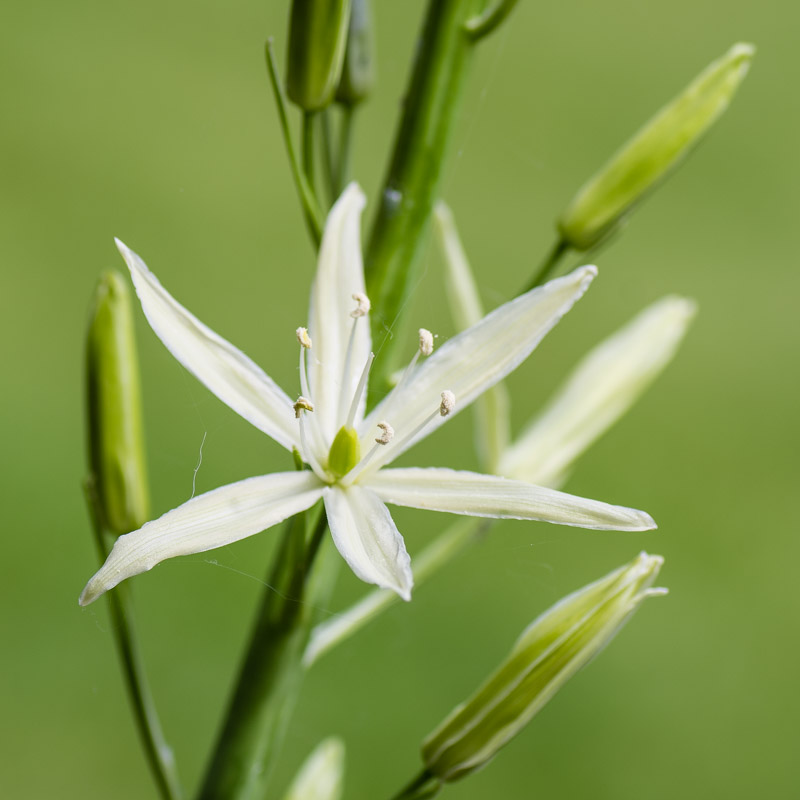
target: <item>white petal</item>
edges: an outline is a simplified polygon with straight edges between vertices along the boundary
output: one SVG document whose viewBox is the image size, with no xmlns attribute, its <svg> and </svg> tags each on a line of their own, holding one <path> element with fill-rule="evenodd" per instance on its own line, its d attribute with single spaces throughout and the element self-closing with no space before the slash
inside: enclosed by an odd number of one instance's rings
<svg viewBox="0 0 800 800">
<path fill-rule="evenodd" d="M 646 309 L 627 325 L 590 352 L 577 367 L 542 413 L 538 415 L 514 445 L 505 452 L 497 471 L 503 475 L 552 487 L 566 472 L 574 460 L 629 408 L 672 358 L 695 312 L 694 302 L 678 297 L 666 297 Z"/>
<path fill-rule="evenodd" d="M 519 365 L 582 295 L 596 274 L 596 267 L 588 266 L 578 269 L 566 276 L 551 281 L 499 307 L 470 328 L 449 340 L 422 364 L 398 392 L 393 392 L 372 411 L 362 426 L 362 447 L 366 449 L 375 426 L 381 420 L 387 420 L 395 429 L 395 438 L 371 460 L 366 471 L 371 472 L 394 459 L 414 443 L 443 423 L 445 418 L 438 416 L 415 436 L 409 437 L 439 405 L 442 391 L 448 390 L 454 393 L 456 401 L 455 413 L 462 410 L 484 391 L 498 382 Z"/>
<path fill-rule="evenodd" d="M 212 392 L 232 409 L 283 446 L 290 450 L 300 444 L 290 398 L 248 357 L 197 319 L 168 293 L 138 255 L 117 239 L 116 243 L 130 270 L 134 285 L 146 316 L 153 330 L 176 359 L 191 372 Z"/>
<path fill-rule="evenodd" d="M 334 543 L 355 574 L 362 580 L 394 591 L 404 599 L 409 601 L 413 580 L 409 558 L 402 536 L 397 529 L 387 508 L 373 492 L 358 486 L 343 488 L 335 486 L 324 489 L 325 506 Z"/>
<path fill-rule="evenodd" d="M 360 236 L 360 217 L 366 200 L 358 185 L 352 183 L 345 190 L 332 208 L 328 216 L 320 249 L 318 267 L 311 294 L 308 327 L 313 346 L 309 353 L 309 379 L 312 398 L 315 404 L 315 418 L 329 444 L 343 423 L 363 369 L 370 352 L 371 342 L 368 317 L 354 319 L 351 314 L 358 304 L 351 295 L 365 292 Z M 346 365 L 346 354 L 354 323 L 355 331 L 350 361 Z M 343 411 L 339 410 L 340 396 L 344 396 L 346 405 Z"/>
<path fill-rule="evenodd" d="M 192 499 L 156 520 L 147 523 L 139 530 L 119 537 L 105 563 L 86 585 L 79 602 L 86 605 L 128 577 L 147 571 L 163 560 L 177 556 L 202 552 L 246 538 L 308 508 L 321 497 L 324 486 L 312 472 L 304 471 L 280 473 L 251 478 L 216 489 Z"/>
<path fill-rule="evenodd" d="M 469 472 L 438 468 L 411 468 L 407 469 L 386 469 L 368 478 L 367 485 L 382 500 L 392 504 L 483 517 L 537 520 L 592 529 L 638 531 L 656 528 L 655 523 L 646 512 L 579 497 L 523 482 Z"/>
</svg>

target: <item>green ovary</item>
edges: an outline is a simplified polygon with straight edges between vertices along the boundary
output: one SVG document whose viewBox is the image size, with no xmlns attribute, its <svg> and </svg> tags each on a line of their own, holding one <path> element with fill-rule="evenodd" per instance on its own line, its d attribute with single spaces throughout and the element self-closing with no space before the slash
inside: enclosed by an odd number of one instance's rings
<svg viewBox="0 0 800 800">
<path fill-rule="evenodd" d="M 330 448 L 328 459 L 328 470 L 335 478 L 339 479 L 349 472 L 361 459 L 360 440 L 354 428 L 345 425 L 338 432 Z"/>
</svg>

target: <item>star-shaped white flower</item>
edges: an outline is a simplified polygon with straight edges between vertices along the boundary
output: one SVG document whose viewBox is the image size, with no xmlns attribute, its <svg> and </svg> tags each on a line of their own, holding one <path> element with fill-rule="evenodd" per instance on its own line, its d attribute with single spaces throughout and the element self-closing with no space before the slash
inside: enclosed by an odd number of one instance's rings
<svg viewBox="0 0 800 800">
<path fill-rule="evenodd" d="M 517 367 L 585 291 L 597 270 L 586 266 L 508 302 L 431 354 L 433 342 L 428 331 L 420 331 L 420 347 L 396 388 L 365 417 L 365 392 L 372 355 L 360 244 L 360 217 L 365 200 L 355 184 L 347 188 L 328 216 L 311 296 L 308 329 L 299 328 L 301 397 L 295 402 L 243 353 L 200 322 L 167 293 L 139 256 L 118 241 L 149 323 L 173 355 L 228 406 L 289 450 L 298 450 L 311 470 L 277 473 L 243 480 L 200 495 L 135 531 L 118 538 L 106 562 L 85 587 L 79 603 L 88 604 L 126 578 L 144 572 L 167 558 L 206 551 L 248 537 L 308 508 L 322 498 L 335 546 L 360 579 L 393 590 L 407 600 L 413 583 L 408 552 L 385 503 L 484 517 L 540 520 L 595 529 L 646 530 L 656 526 L 645 512 L 582 498 L 516 480 L 442 468 L 386 469 L 388 464 Z"/>
</svg>

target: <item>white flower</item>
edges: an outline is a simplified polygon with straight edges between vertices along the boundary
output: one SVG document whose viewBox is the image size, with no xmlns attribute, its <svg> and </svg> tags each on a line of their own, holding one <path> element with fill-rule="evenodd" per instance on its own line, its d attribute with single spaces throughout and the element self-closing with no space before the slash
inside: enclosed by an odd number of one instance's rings
<svg viewBox="0 0 800 800">
<path fill-rule="evenodd" d="M 582 498 L 519 481 L 449 469 L 385 469 L 388 464 L 516 368 L 585 291 L 597 270 L 586 266 L 508 302 L 448 342 L 419 364 L 419 349 L 395 389 L 365 417 L 365 392 L 372 356 L 360 242 L 360 216 L 365 200 L 354 183 L 343 194 L 328 216 L 311 296 L 308 329 L 299 329 L 301 396 L 296 403 L 244 354 L 201 323 L 169 295 L 139 257 L 118 240 L 149 323 L 174 356 L 228 406 L 289 450 L 297 449 L 312 470 L 279 473 L 242 480 L 196 497 L 137 530 L 118 538 L 106 562 L 85 587 L 79 602 L 86 605 L 123 580 L 150 569 L 167 558 L 210 550 L 253 535 L 323 500 L 334 543 L 359 579 L 391 589 L 407 600 L 413 583 L 408 552 L 385 503 L 484 517 L 540 520 L 595 529 L 646 530 L 656 526 L 645 512 Z"/>
</svg>

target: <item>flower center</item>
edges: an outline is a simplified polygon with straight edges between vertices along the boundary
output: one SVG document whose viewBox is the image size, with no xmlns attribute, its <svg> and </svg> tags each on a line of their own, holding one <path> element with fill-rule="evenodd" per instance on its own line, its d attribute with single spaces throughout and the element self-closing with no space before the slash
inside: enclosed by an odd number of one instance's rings
<svg viewBox="0 0 800 800">
<path fill-rule="evenodd" d="M 356 431 L 351 425 L 344 425 L 338 432 L 331 446 L 328 457 L 328 470 L 337 480 L 341 478 L 353 469 L 361 459 L 360 441 Z"/>
</svg>

